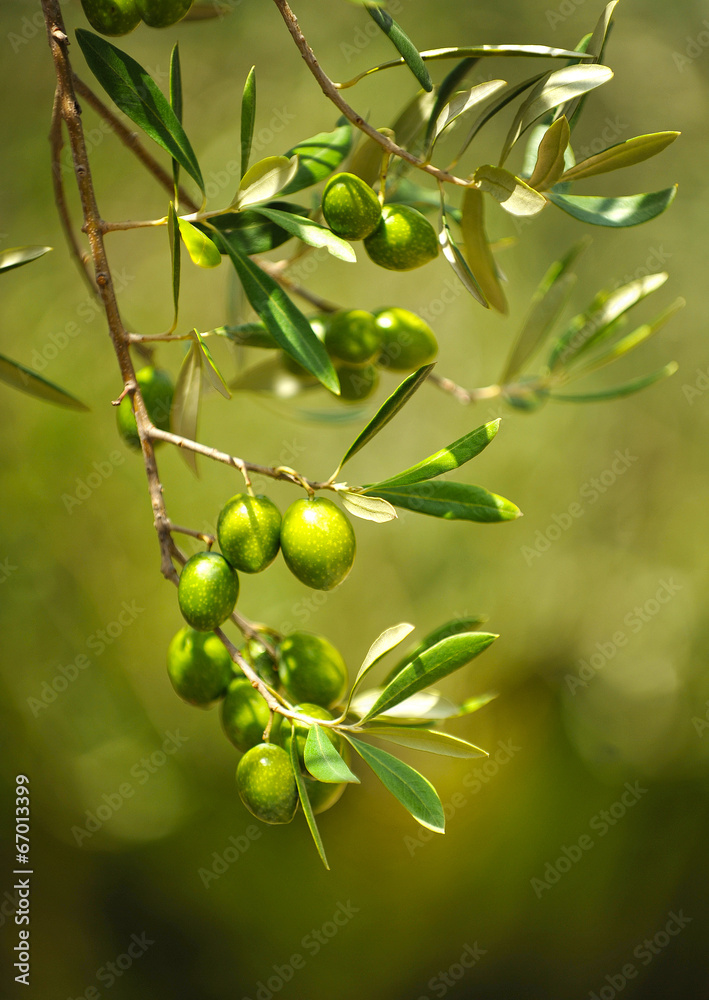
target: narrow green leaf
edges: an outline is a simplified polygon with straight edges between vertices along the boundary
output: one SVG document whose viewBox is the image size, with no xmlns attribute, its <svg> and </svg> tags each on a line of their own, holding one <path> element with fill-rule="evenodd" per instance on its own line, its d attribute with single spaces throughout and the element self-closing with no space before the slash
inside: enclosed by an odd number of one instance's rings
<svg viewBox="0 0 709 1000">
<path fill-rule="evenodd" d="M 362 734 L 409 748 L 444 756 L 466 759 L 470 759 L 490 756 L 487 752 L 476 746 L 464 740 L 440 731 L 421 729 L 414 729 L 410 727 L 382 726 L 368 726 L 363 730 Z"/>
<path fill-rule="evenodd" d="M 414 630 L 415 626 L 409 623 L 404 622 L 390 628 L 381 633 L 371 646 L 360 668 L 352 686 L 348 703 L 348 708 L 356 689 L 367 674 L 384 656 L 398 645 Z"/>
<path fill-rule="evenodd" d="M 480 487 L 456 482 L 431 480 L 427 482 L 389 488 L 375 487 L 377 494 L 396 506 L 415 512 L 450 520 L 457 519 L 488 523 L 512 520 L 520 516 L 520 512 L 516 505 L 507 500 Z"/>
<path fill-rule="evenodd" d="M 178 121 L 182 124 L 183 114 L 183 99 L 181 65 L 179 51 L 179 43 L 175 43 L 171 54 L 169 76 L 169 103 Z M 176 190 L 179 183 L 180 163 L 173 158 L 172 165 L 174 186 Z"/>
<path fill-rule="evenodd" d="M 171 411 L 171 425 L 174 433 L 192 440 L 196 440 L 201 396 L 203 355 L 200 343 L 195 340 L 191 344 L 183 360 L 177 379 Z M 198 476 L 196 455 L 190 450 L 181 448 L 179 450 L 190 469 Z"/>
<path fill-rule="evenodd" d="M 386 501 L 378 497 L 368 496 L 344 489 L 339 489 L 338 494 L 345 508 L 354 516 L 377 523 L 385 523 L 398 517 L 395 509 Z"/>
<path fill-rule="evenodd" d="M 7 384 L 36 398 L 78 411 L 89 411 L 89 407 L 57 385 L 49 381 L 18 362 L 0 354 L 0 379 Z M 11 266 L 20 266 L 34 257 Z"/>
<path fill-rule="evenodd" d="M 430 782 L 411 767 L 389 753 L 369 745 L 356 738 L 348 737 L 350 743 L 388 789 L 417 821 L 426 828 L 439 833 L 445 833 L 445 818 L 443 808 L 436 790 Z"/>
<path fill-rule="evenodd" d="M 619 386 L 612 388 L 584 394 L 567 394 L 552 392 L 550 397 L 556 401 L 569 402 L 598 402 L 625 397 L 633 394 L 655 383 L 672 375 L 678 370 L 677 362 L 671 362 L 659 370 L 646 376 L 640 377 Z"/>
<path fill-rule="evenodd" d="M 474 175 L 475 180 L 482 191 L 491 195 L 509 214 L 520 217 L 534 216 L 543 210 L 546 205 L 546 199 L 520 178 L 503 168 L 490 165 L 484 165 L 477 168 Z"/>
<path fill-rule="evenodd" d="M 634 137 L 611 147 L 578 163 L 563 174 L 561 181 L 565 183 L 583 179 L 636 164 L 658 154 L 673 142 L 681 133 L 673 131 L 668 131 Z"/>
<path fill-rule="evenodd" d="M 241 209 L 267 201 L 286 188 L 298 171 L 298 162 L 296 157 L 276 156 L 269 156 L 259 161 L 247 170 L 241 179 L 238 192 L 234 201 L 234 206 Z"/>
<path fill-rule="evenodd" d="M 614 228 L 620 228 L 638 225 L 654 219 L 667 209 L 677 194 L 677 184 L 669 188 L 654 192 L 628 196 L 613 197 L 565 195 L 551 190 L 547 195 L 551 202 L 576 219 L 589 224 Z"/>
<path fill-rule="evenodd" d="M 241 346 L 268 349 L 278 349 L 279 345 L 265 327 L 260 323 L 248 323 L 235 326 L 220 326 L 207 333 L 224 337 Z"/>
<path fill-rule="evenodd" d="M 379 28 L 385 33 L 400 54 L 423 89 L 428 92 L 433 91 L 433 84 L 428 71 L 416 47 L 398 23 L 392 18 L 390 14 L 378 6 L 367 4 L 366 9 Z"/>
<path fill-rule="evenodd" d="M 442 253 L 444 257 L 468 293 L 485 308 L 490 307 L 474 274 L 458 246 L 452 234 L 448 220 L 444 197 L 443 185 L 440 184 L 440 207 L 438 237 Z"/>
<path fill-rule="evenodd" d="M 172 329 L 176 328 L 178 320 L 181 273 L 181 249 L 179 223 L 174 204 L 171 200 L 169 205 L 167 225 L 171 258 L 172 289 L 174 313 Z"/>
<path fill-rule="evenodd" d="M 578 257 L 589 244 L 591 240 L 584 240 L 573 246 L 564 257 L 553 263 L 544 276 L 532 299 L 529 312 L 511 352 L 509 359 L 500 379 L 501 384 L 505 384 L 522 369 L 549 333 L 560 316 L 576 282 L 576 276 L 569 272 Z"/>
<path fill-rule="evenodd" d="M 493 80 L 485 82 L 458 94 L 442 109 L 435 122 L 431 142 L 431 147 L 447 128 L 474 107 L 487 100 L 500 90 L 507 86 L 507 82 L 503 80 Z"/>
<path fill-rule="evenodd" d="M 487 692 L 481 695 L 469 698 L 459 706 L 458 717 L 461 717 L 476 712 L 498 697 L 498 692 Z"/>
<path fill-rule="evenodd" d="M 35 245 L 27 245 L 29 246 L 14 247 L 0 252 L 0 272 L 8 271 L 31 262 L 37 259 L 53 249 L 52 247 Z"/>
<path fill-rule="evenodd" d="M 417 646 L 409 650 L 406 654 L 390 671 L 384 680 L 385 686 L 406 666 L 426 650 L 435 645 L 443 639 L 456 634 L 475 631 L 486 621 L 485 617 L 478 616 L 472 617 L 468 616 L 451 620 L 436 628 L 426 635 Z"/>
<path fill-rule="evenodd" d="M 213 358 L 209 348 L 206 342 L 200 333 L 196 329 L 192 332 L 194 337 L 199 344 L 203 355 L 203 367 L 208 380 L 214 389 L 227 399 L 231 399 L 231 394 L 228 389 L 226 383 Z"/>
<path fill-rule="evenodd" d="M 469 73 L 479 62 L 479 58 L 466 58 L 461 60 L 450 70 L 439 86 L 435 90 L 435 101 L 426 126 L 425 143 L 426 149 L 430 146 L 436 124 L 442 112 L 453 96 L 461 83 Z"/>
<path fill-rule="evenodd" d="M 240 129 L 241 149 L 241 158 L 240 177 L 243 178 L 248 169 L 254 132 L 256 111 L 256 89 L 255 66 L 252 66 L 247 76 L 242 96 Z"/>
<path fill-rule="evenodd" d="M 602 339 L 609 326 L 638 303 L 658 289 L 667 281 L 668 275 L 665 271 L 632 281 L 617 289 L 602 299 L 600 303 L 590 309 L 580 318 L 583 322 L 579 326 L 575 320 L 556 342 L 551 352 L 548 363 L 552 371 L 562 367 L 566 367 L 576 358 Z"/>
<path fill-rule="evenodd" d="M 438 722 L 457 717 L 460 713 L 460 707 L 433 689 L 427 689 L 416 694 L 390 709 L 377 718 L 382 724 L 391 722 L 397 725 L 410 725 L 420 727 L 425 721 Z M 352 711 L 360 718 L 364 717 L 381 693 L 382 688 L 360 692 L 352 701 Z"/>
<path fill-rule="evenodd" d="M 413 695 L 431 686 L 441 679 L 460 669 L 487 649 L 498 636 L 494 634 L 481 632 L 465 632 L 448 636 L 424 651 L 400 671 L 383 690 L 362 720 L 364 722 L 400 704 Z"/>
<path fill-rule="evenodd" d="M 483 126 L 520 95 L 540 81 L 546 78 L 546 74 L 538 74 L 510 87 L 502 93 L 480 115 L 473 124 L 462 146 L 455 159 L 454 164 L 462 157 L 475 137 Z"/>
<path fill-rule="evenodd" d="M 466 188 L 463 198 L 461 226 L 467 262 L 488 304 L 503 315 L 507 315 L 508 307 L 505 295 L 501 285 L 485 228 L 484 219 L 485 206 L 483 192 L 476 188 Z"/>
<path fill-rule="evenodd" d="M 292 724 L 292 738 L 290 742 L 290 753 L 292 766 L 302 809 L 308 826 L 320 857 L 326 869 L 330 871 L 323 844 L 308 795 L 304 777 L 301 772 L 297 749 L 297 741 L 295 737 L 295 728 Z"/>
<path fill-rule="evenodd" d="M 413 466 L 396 475 L 369 486 L 368 489 L 388 488 L 422 482 L 459 468 L 482 452 L 493 439 L 499 430 L 500 418 L 479 427 L 458 439 L 454 442 Z"/>
<path fill-rule="evenodd" d="M 77 29 L 76 36 L 89 67 L 119 109 L 176 160 L 189 173 L 204 193 L 204 183 L 197 159 L 177 116 L 155 82 L 144 68 L 127 54 L 100 37 L 84 29 Z"/>
<path fill-rule="evenodd" d="M 201 230 L 182 218 L 177 219 L 180 234 L 192 261 L 198 266 L 209 269 L 219 266 L 221 262 L 221 253 L 213 241 Z"/>
<path fill-rule="evenodd" d="M 216 227 L 224 240 L 246 255 L 250 256 L 267 252 L 280 246 L 292 237 L 292 233 L 268 219 L 257 209 L 248 209 L 240 212 L 228 212 L 211 218 L 209 227 L 198 222 L 197 227 L 210 234 Z M 271 201 L 267 207 L 291 214 L 305 216 L 308 210 L 303 206 L 285 201 Z"/>
<path fill-rule="evenodd" d="M 536 163 L 528 183 L 531 188 L 540 191 L 553 187 L 559 180 L 564 172 L 566 151 L 569 144 L 570 134 L 568 120 L 562 115 L 545 132 L 538 148 Z"/>
<path fill-rule="evenodd" d="M 318 224 L 307 218 L 263 206 L 259 208 L 258 212 L 307 244 L 316 248 L 325 247 L 330 254 L 338 259 L 348 262 L 356 262 L 356 254 L 350 243 L 335 234 L 329 229 Z"/>
<path fill-rule="evenodd" d="M 328 783 L 360 783 L 360 779 L 352 772 L 333 744 L 323 727 L 313 723 L 309 728 L 306 740 L 304 754 L 305 765 L 310 774 L 318 780 Z"/>
<path fill-rule="evenodd" d="M 311 325 L 276 282 L 248 257 L 222 239 L 249 301 L 270 333 L 282 348 L 333 393 L 339 395 L 339 381 L 326 350 L 313 331 Z"/>
<path fill-rule="evenodd" d="M 427 378 L 435 365 L 429 364 L 419 369 L 404 380 L 382 405 L 372 419 L 366 426 L 346 452 L 337 469 L 335 476 L 344 465 L 371 440 L 375 437 L 409 400 Z"/>
<path fill-rule="evenodd" d="M 548 111 L 609 81 L 613 75 L 612 70 L 606 66 L 577 64 L 565 67 L 549 74 L 542 79 L 519 108 L 504 144 L 500 159 L 500 166 L 503 165 L 513 147 L 522 134 L 539 118 Z"/>
<path fill-rule="evenodd" d="M 609 32 L 611 26 L 612 16 L 618 0 L 611 0 L 604 9 L 591 35 L 583 38 L 577 47 L 577 51 L 582 52 L 594 63 L 598 63 L 602 61 Z M 587 96 L 583 95 L 568 102 L 561 111 L 569 121 L 572 130 L 577 123 L 584 106 Z"/>
<path fill-rule="evenodd" d="M 339 125 L 333 132 L 319 133 L 293 147 L 285 154 L 286 158 L 298 157 L 298 168 L 296 174 L 282 193 L 288 195 L 317 183 L 329 176 L 344 160 L 351 150 L 353 138 L 353 130 L 351 124 Z"/>
</svg>

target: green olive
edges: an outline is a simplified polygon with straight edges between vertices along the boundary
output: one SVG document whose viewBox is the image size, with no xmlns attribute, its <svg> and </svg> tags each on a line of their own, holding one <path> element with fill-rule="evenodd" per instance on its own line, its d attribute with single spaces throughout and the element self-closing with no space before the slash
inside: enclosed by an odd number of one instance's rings
<svg viewBox="0 0 709 1000">
<path fill-rule="evenodd" d="M 83 11 L 92 27 L 101 34 L 107 36 L 120 36 L 130 33 L 140 23 L 141 17 L 135 0 L 81 0 Z"/>
<path fill-rule="evenodd" d="M 280 547 L 281 514 L 271 500 L 263 495 L 256 496 L 240 493 L 232 497 L 221 510 L 217 523 L 217 537 L 223 555 L 234 568 L 249 573 L 261 572 L 275 559 Z"/>
<path fill-rule="evenodd" d="M 237 574 L 223 556 L 210 552 L 202 552 L 194 555 L 187 561 L 181 572 L 178 588 L 178 600 L 180 609 L 185 620 L 195 629 L 202 632 L 211 631 L 220 626 L 232 613 L 238 596 L 239 586 Z"/>
<path fill-rule="evenodd" d="M 346 402 L 359 402 L 371 396 L 375 391 L 379 382 L 379 369 L 373 364 L 358 366 L 342 364 L 337 366 L 337 372 L 340 384 L 340 399 Z"/>
<path fill-rule="evenodd" d="M 241 799 L 246 807 L 255 817 L 268 824 L 286 824 L 292 821 L 298 806 L 298 795 L 296 782 L 289 756 L 282 748 L 271 743 L 256 745 L 246 752 L 239 762 L 236 774 L 237 788 Z"/>
<path fill-rule="evenodd" d="M 325 346 L 331 357 L 349 364 L 360 365 L 368 364 L 376 359 L 381 349 L 381 336 L 372 314 L 363 310 L 348 310 L 335 313 L 330 319 L 325 338 Z"/>
<path fill-rule="evenodd" d="M 375 316 L 375 321 L 380 333 L 382 344 L 382 351 L 379 361 L 380 366 L 396 371 L 413 371 L 434 360 L 438 352 L 438 344 L 434 333 L 425 321 L 411 311 L 395 307 L 378 310 Z"/>
<path fill-rule="evenodd" d="M 149 418 L 156 427 L 166 431 L 170 431 L 170 416 L 174 393 L 174 386 L 170 375 L 165 371 L 148 365 L 136 373 L 136 379 L 142 395 Z M 128 445 L 137 449 L 141 447 L 131 398 L 127 394 L 118 405 L 116 417 L 118 429 L 121 436 Z"/>
<path fill-rule="evenodd" d="M 288 568 L 301 582 L 314 589 L 327 591 L 336 588 L 348 576 L 354 561 L 356 544 L 354 532 L 348 518 L 332 501 L 323 497 L 301 498 L 294 502 L 284 514 L 281 530 L 281 549 Z"/>
<path fill-rule="evenodd" d="M 167 664 L 169 677 L 176 692 L 182 699 L 191 704 L 202 707 L 208 707 L 223 697 L 233 676 L 233 662 L 225 647 L 218 637 L 210 633 L 199 632 L 189 627 L 182 627 L 171 640 L 167 654 Z"/>
<path fill-rule="evenodd" d="M 223 728 L 227 737 L 236 748 L 244 752 L 262 742 L 264 732 L 269 722 L 270 712 L 264 699 L 245 677 L 237 677 L 230 684 L 222 705 L 221 714 Z"/>
<path fill-rule="evenodd" d="M 368 236 L 377 226 L 381 217 L 381 207 L 377 196 L 369 185 L 360 178 L 350 173 L 342 172 L 331 177 L 324 188 L 322 200 L 322 212 L 325 220 L 334 233 L 348 240 L 359 240 Z"/>
<path fill-rule="evenodd" d="M 187 14 L 194 0 L 136 0 L 136 5 L 143 21 L 150 27 L 161 28 L 170 26 L 181 20 Z"/>
<path fill-rule="evenodd" d="M 288 694 L 298 702 L 318 705 L 329 709 L 342 700 L 347 690 L 348 672 L 344 661 L 338 650 L 324 637 L 303 631 L 295 631 L 283 639 L 279 652 L 279 677 Z"/>
<path fill-rule="evenodd" d="M 373 262 L 387 269 L 401 271 L 417 268 L 435 259 L 438 253 L 438 241 L 435 230 L 422 214 L 409 206 L 396 204 L 383 206 L 380 224 L 364 241 L 365 250 Z"/>
</svg>

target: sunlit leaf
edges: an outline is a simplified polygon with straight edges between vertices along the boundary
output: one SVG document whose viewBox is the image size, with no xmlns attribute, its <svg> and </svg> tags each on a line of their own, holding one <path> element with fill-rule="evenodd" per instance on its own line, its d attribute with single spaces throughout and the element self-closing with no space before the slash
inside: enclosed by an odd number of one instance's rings
<svg viewBox="0 0 709 1000">
<path fill-rule="evenodd" d="M 477 280 L 454 239 L 448 221 L 444 197 L 443 185 L 440 185 L 440 197 L 441 201 L 440 208 L 438 238 L 442 253 L 444 257 L 468 293 L 485 308 L 490 307 Z"/>
<path fill-rule="evenodd" d="M 479 63 L 479 58 L 466 58 L 461 60 L 450 70 L 442 81 L 435 89 L 435 100 L 431 114 L 426 125 L 425 146 L 429 148 L 437 121 L 462 82 L 469 73 Z"/>
<path fill-rule="evenodd" d="M 263 206 L 257 211 L 306 244 L 317 248 L 324 247 L 330 254 L 338 259 L 348 262 L 356 262 L 356 254 L 350 243 L 335 234 L 331 230 L 316 223 L 309 219 L 304 217 Z"/>
<path fill-rule="evenodd" d="M 449 636 L 467 632 L 477 631 L 480 626 L 487 620 L 484 616 L 467 617 L 453 619 L 434 629 L 423 638 L 414 648 L 409 650 L 405 655 L 390 671 L 385 679 L 385 685 L 389 683 L 403 668 L 415 659 L 423 652 Z"/>
<path fill-rule="evenodd" d="M 338 494 L 345 508 L 352 514 L 360 518 L 378 523 L 385 523 L 398 517 L 395 509 L 386 501 L 380 498 L 346 490 L 338 490 Z"/>
<path fill-rule="evenodd" d="M 292 180 L 283 190 L 283 194 L 288 195 L 322 181 L 338 167 L 350 152 L 353 139 L 353 127 L 349 123 L 339 126 L 332 132 L 319 133 L 293 147 L 285 154 L 286 158 L 298 157 L 298 169 Z"/>
<path fill-rule="evenodd" d="M 201 230 L 182 218 L 177 219 L 180 234 L 193 263 L 203 268 L 210 269 L 221 265 L 221 253 L 213 241 Z"/>
<path fill-rule="evenodd" d="M 413 466 L 396 475 L 371 485 L 368 489 L 375 490 L 380 487 L 385 488 L 423 482 L 457 469 L 481 453 L 493 439 L 499 430 L 500 422 L 499 418 L 479 427 L 458 439 L 454 442 Z"/>
<path fill-rule="evenodd" d="M 170 105 L 178 121 L 182 124 L 183 112 L 183 96 L 181 66 L 179 51 L 179 43 L 176 42 L 172 49 L 169 74 L 169 99 Z M 173 158 L 172 164 L 173 172 L 173 182 L 176 190 L 179 182 L 180 163 Z"/>
<path fill-rule="evenodd" d="M 212 387 L 227 399 L 231 399 L 231 394 L 228 389 L 226 383 L 213 358 L 207 343 L 198 331 L 194 329 L 193 336 L 199 344 L 203 355 L 203 365 L 205 374 Z"/>
<path fill-rule="evenodd" d="M 177 116 L 155 82 L 144 68 L 131 57 L 104 39 L 84 29 L 77 29 L 76 36 L 87 63 L 98 80 L 121 111 L 173 157 L 190 175 L 204 192 L 204 183 L 197 159 Z"/>
<path fill-rule="evenodd" d="M 367 4 L 366 9 L 379 28 L 384 32 L 400 54 L 419 83 L 425 91 L 432 91 L 433 85 L 428 71 L 416 47 L 398 23 L 393 19 L 389 13 L 378 6 Z"/>
<path fill-rule="evenodd" d="M 269 156 L 259 161 L 249 168 L 241 179 L 234 206 L 242 209 L 269 200 L 286 188 L 297 172 L 298 168 L 298 158 L 282 156 Z"/>
<path fill-rule="evenodd" d="M 467 262 L 488 304 L 503 315 L 507 315 L 508 309 L 506 298 L 500 282 L 495 263 L 485 229 L 484 218 L 485 207 L 483 192 L 476 188 L 467 188 L 463 196 L 461 226 Z"/>
<path fill-rule="evenodd" d="M 10 248 L 0 252 L 0 272 L 7 271 L 24 265 L 37 259 L 53 249 L 52 247 L 46 246 L 33 245 Z"/>
<path fill-rule="evenodd" d="M 427 482 L 388 488 L 375 486 L 376 494 L 387 500 L 395 506 L 415 512 L 449 520 L 466 520 L 486 523 L 513 520 L 520 516 L 519 508 L 509 500 L 489 492 L 481 487 L 449 481 L 432 480 Z"/>
<path fill-rule="evenodd" d="M 475 180 L 482 191 L 491 195 L 510 214 L 523 217 L 536 215 L 546 207 L 546 199 L 521 179 L 503 168 L 490 165 L 484 165 L 477 168 L 474 175 Z"/>
<path fill-rule="evenodd" d="M 579 221 L 594 225 L 615 228 L 635 226 L 654 219 L 667 209 L 677 194 L 677 184 L 669 188 L 654 192 L 628 196 L 613 197 L 564 195 L 552 190 L 548 192 L 547 196 L 551 202 Z"/>
<path fill-rule="evenodd" d="M 256 112 L 256 89 L 255 66 L 252 66 L 247 76 L 242 96 L 241 108 L 240 135 L 241 145 L 240 176 L 242 179 L 248 170 L 254 132 Z"/>
<path fill-rule="evenodd" d="M 656 155 L 673 142 L 681 133 L 670 131 L 638 136 L 612 146 L 578 163 L 565 172 L 561 178 L 562 182 L 576 181 L 636 164 Z"/>
<path fill-rule="evenodd" d="M 7 384 L 36 398 L 78 411 L 88 411 L 89 407 L 61 388 L 20 363 L 0 354 L 0 379 Z M 11 266 L 19 266 L 34 257 Z"/>
<path fill-rule="evenodd" d="M 464 740 L 439 731 L 423 729 L 413 729 L 409 727 L 381 726 L 367 726 L 361 734 L 394 743 L 408 748 L 455 758 L 470 759 L 489 756 L 487 752 L 476 746 Z"/>
<path fill-rule="evenodd" d="M 546 130 L 538 147 L 536 163 L 528 183 L 531 188 L 541 191 L 554 186 L 564 173 L 566 151 L 570 138 L 570 131 L 567 119 L 562 115 Z"/>
<path fill-rule="evenodd" d="M 583 38 L 577 47 L 577 51 L 582 52 L 595 63 L 602 62 L 614 10 L 620 0 L 611 0 L 604 9 L 591 35 Z M 569 101 L 561 111 L 569 121 L 572 130 L 578 121 L 587 97 L 586 94 Z"/>
<path fill-rule="evenodd" d="M 172 330 L 176 327 L 178 319 L 181 272 L 181 249 L 179 223 L 174 203 L 170 202 L 168 213 L 167 225 L 171 258 L 171 267 L 173 308 L 174 312 Z"/>
<path fill-rule="evenodd" d="M 360 779 L 353 773 L 335 747 L 323 727 L 313 723 L 309 728 L 305 744 L 304 755 L 305 766 L 311 775 L 318 780 L 328 783 L 360 783 Z"/>
<path fill-rule="evenodd" d="M 455 164 L 460 159 L 483 126 L 520 95 L 546 77 L 546 73 L 536 75 L 510 87 L 499 95 L 480 115 L 473 124 L 454 162 Z"/>
<path fill-rule="evenodd" d="M 371 646 L 359 670 L 351 689 L 349 704 L 356 689 L 367 674 L 384 656 L 398 645 L 414 630 L 414 625 L 404 622 L 390 628 L 381 633 Z"/>
<path fill-rule="evenodd" d="M 472 108 L 487 100 L 507 85 L 506 81 L 500 80 L 492 80 L 478 85 L 468 90 L 458 94 L 443 108 L 436 121 L 433 130 L 432 141 L 435 142 L 446 129 Z"/>
<path fill-rule="evenodd" d="M 198 222 L 197 227 L 211 235 L 214 228 L 218 229 L 223 240 L 248 256 L 267 252 L 280 246 L 294 235 L 264 216 L 259 209 L 254 208 L 239 212 L 228 212 L 211 218 L 209 228 Z M 271 201 L 266 207 L 290 214 L 307 216 L 307 209 L 303 206 L 285 201 Z"/>
</svg>

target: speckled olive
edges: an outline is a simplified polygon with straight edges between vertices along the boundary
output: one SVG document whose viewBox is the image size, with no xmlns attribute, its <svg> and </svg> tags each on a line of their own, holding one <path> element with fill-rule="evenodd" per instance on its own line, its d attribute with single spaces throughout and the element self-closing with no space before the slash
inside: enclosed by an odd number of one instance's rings
<svg viewBox="0 0 709 1000">
<path fill-rule="evenodd" d="M 283 639 L 279 652 L 279 677 L 286 691 L 299 703 L 311 703 L 329 709 L 342 700 L 347 689 L 348 673 L 346 665 L 339 651 L 325 637 L 302 631 L 295 631 Z"/>
<path fill-rule="evenodd" d="M 381 217 L 381 207 L 377 196 L 370 186 L 358 176 L 345 172 L 341 172 L 331 177 L 324 188 L 322 200 L 322 210 L 325 220 L 334 233 L 346 239 L 359 240 L 369 235 L 377 226 Z"/>
<path fill-rule="evenodd" d="M 233 745 L 243 752 L 262 742 L 264 732 L 268 724 L 270 714 L 269 709 L 264 699 L 245 677 L 237 677 L 231 682 L 221 708 L 222 726 L 227 737 Z"/>
<path fill-rule="evenodd" d="M 174 385 L 168 372 L 148 365 L 136 373 L 136 377 L 149 417 L 155 426 L 162 430 L 170 431 L 170 415 L 174 393 Z M 128 445 L 137 449 L 141 447 L 131 398 L 125 395 L 117 408 L 116 416 L 118 429 L 121 436 Z"/>
<path fill-rule="evenodd" d="M 331 357 L 350 364 L 363 365 L 372 362 L 379 355 L 381 348 L 381 336 L 372 314 L 363 310 L 344 310 L 333 314 L 328 325 L 325 338 L 325 346 Z"/>
<path fill-rule="evenodd" d="M 287 510 L 283 518 L 281 530 L 281 547 L 286 564 L 296 577 L 312 589 L 330 590 L 338 586 L 347 576 L 353 565 L 356 545 L 354 531 L 346 515 L 329 499 L 322 497 L 297 499 Z"/>
<path fill-rule="evenodd" d="M 161 28 L 171 26 L 183 18 L 192 6 L 193 0 L 135 0 L 142 19 L 149 27 Z"/>
<path fill-rule="evenodd" d="M 390 307 L 376 312 L 375 321 L 381 336 L 382 348 L 379 364 L 394 371 L 413 371 L 435 359 L 438 351 L 438 344 L 434 333 L 425 321 L 414 313 L 398 307 Z"/>
<path fill-rule="evenodd" d="M 177 694 L 190 704 L 206 708 L 224 696 L 233 675 L 233 662 L 225 647 L 218 637 L 210 633 L 199 632 L 189 627 L 184 627 L 175 634 L 169 645 L 167 655 L 167 667 L 170 680 Z"/>
<path fill-rule="evenodd" d="M 202 552 L 194 555 L 187 561 L 180 576 L 178 588 L 178 600 L 180 609 L 187 623 L 199 631 L 210 631 L 220 626 L 232 613 L 238 596 L 239 586 L 237 574 L 223 556 L 210 552 Z"/>
<path fill-rule="evenodd" d="M 107 36 L 121 36 L 129 33 L 140 23 L 141 17 L 135 0 L 81 0 L 84 13 L 92 27 L 101 34 Z"/>
<path fill-rule="evenodd" d="M 405 205 L 384 205 L 380 224 L 364 241 L 365 250 L 373 262 L 384 268 L 401 271 L 417 268 L 433 260 L 438 254 L 438 240 L 435 231 L 427 219 L 417 210 Z"/>
<path fill-rule="evenodd" d="M 262 572 L 275 558 L 280 546 L 281 515 L 274 503 L 266 496 L 251 496 L 245 493 L 239 493 L 232 497 L 221 510 L 217 522 L 217 535 L 222 554 L 235 569 L 250 573 Z"/>
<path fill-rule="evenodd" d="M 288 754 L 280 747 L 272 743 L 256 745 L 248 750 L 240 760 L 236 773 L 237 788 L 241 799 L 246 807 L 255 817 L 268 824 L 287 824 L 293 819 L 298 805 L 298 795 L 295 777 Z"/>
</svg>

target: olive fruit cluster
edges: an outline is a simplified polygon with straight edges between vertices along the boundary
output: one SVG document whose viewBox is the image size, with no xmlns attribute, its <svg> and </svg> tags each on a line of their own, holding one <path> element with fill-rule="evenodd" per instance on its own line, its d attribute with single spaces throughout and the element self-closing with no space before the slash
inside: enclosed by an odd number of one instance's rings
<svg viewBox="0 0 709 1000">
<path fill-rule="evenodd" d="M 155 426 L 166 431 L 170 431 L 170 416 L 174 393 L 174 386 L 170 375 L 166 371 L 148 365 L 136 373 L 136 378 L 148 415 Z M 119 434 L 130 447 L 140 449 L 140 441 L 131 398 L 127 394 L 118 405 L 116 417 Z"/>
<path fill-rule="evenodd" d="M 216 636 L 185 627 L 176 634 L 169 645 L 167 657 L 168 675 L 177 694 L 190 704 L 206 708 L 221 700 L 221 720 L 225 735 L 242 755 L 236 771 L 237 790 L 244 804 L 258 819 L 270 824 L 288 824 L 294 817 L 298 802 L 297 786 L 291 758 L 291 743 L 295 735 L 296 751 L 314 813 L 324 812 L 338 801 L 345 788 L 344 783 L 322 783 L 305 772 L 304 751 L 308 727 L 300 720 L 293 729 L 289 720 L 277 713 L 273 718 L 268 743 L 262 738 L 271 720 L 270 710 L 265 700 L 248 679 L 233 663 L 223 644 Z M 295 711 L 310 718 L 330 722 L 333 717 L 330 710 L 344 698 L 348 682 L 347 668 L 338 650 L 325 637 L 297 630 L 284 638 L 275 648 L 276 661 L 262 644 L 252 638 L 240 653 L 271 689 L 296 702 Z M 328 731 L 328 735 L 339 752 L 347 758 L 347 748 L 338 734 Z"/>
<path fill-rule="evenodd" d="M 322 211 L 326 222 L 337 235 L 350 240 L 364 240 L 365 251 L 375 264 L 390 270 L 403 271 L 419 267 L 434 259 L 438 252 L 438 240 L 434 229 L 425 217 L 414 208 L 401 204 L 387 204 L 382 207 L 372 188 L 356 175 L 342 172 L 332 176 L 323 190 Z"/>
<path fill-rule="evenodd" d="M 81 0 L 84 13 L 92 27 L 101 34 L 108 36 L 118 36 L 128 34 L 142 21 L 151 27 L 160 28 L 171 26 L 182 19 L 188 12 L 195 0 Z"/>
<path fill-rule="evenodd" d="M 192 629 L 207 633 L 217 628 L 232 615 L 239 593 L 238 571 L 249 573 L 261 572 L 273 562 L 280 550 L 289 569 L 301 582 L 314 589 L 329 591 L 342 583 L 352 568 L 356 547 L 354 531 L 348 517 L 329 499 L 316 496 L 298 499 L 290 505 L 283 517 L 273 502 L 267 496 L 239 493 L 232 497 L 221 510 L 217 522 L 217 537 L 222 554 L 210 551 L 197 553 L 188 559 L 181 572 L 178 588 L 178 603 L 183 616 Z"/>
</svg>

